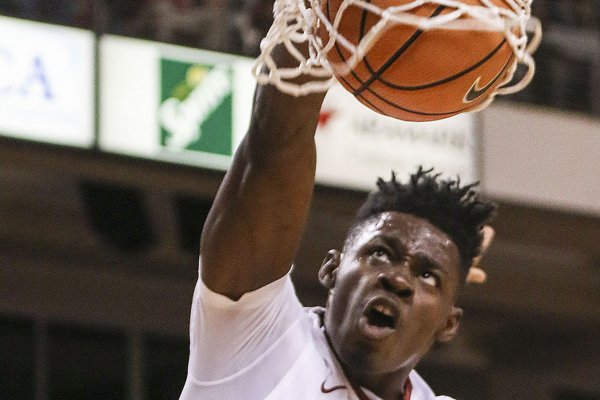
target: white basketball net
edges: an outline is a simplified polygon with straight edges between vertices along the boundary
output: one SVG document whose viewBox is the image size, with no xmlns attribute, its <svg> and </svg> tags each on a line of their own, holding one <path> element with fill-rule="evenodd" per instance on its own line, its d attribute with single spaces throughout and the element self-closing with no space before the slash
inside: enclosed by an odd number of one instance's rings
<svg viewBox="0 0 600 400">
<path fill-rule="evenodd" d="M 279 90 L 295 96 L 301 96 L 309 93 L 325 91 L 336 81 L 332 74 L 333 69 L 327 59 L 327 54 L 337 43 L 349 51 L 352 56 L 342 65 L 334 65 L 341 76 L 353 69 L 363 58 L 387 27 L 398 24 L 411 25 L 424 31 L 434 29 L 498 31 L 504 34 L 515 55 L 515 61 L 509 70 L 506 78 L 489 98 L 488 104 L 496 94 L 509 94 L 519 91 L 531 81 L 535 70 L 535 64 L 532 55 L 541 40 L 541 25 L 536 18 L 531 17 L 531 0 L 504 0 L 508 8 L 498 8 L 489 0 L 480 0 L 480 5 L 467 5 L 457 0 L 418 0 L 384 9 L 362 0 L 342 0 L 333 22 L 322 13 L 320 2 L 326 0 L 276 0 L 274 4 L 274 23 L 261 44 L 261 52 L 252 70 L 259 84 L 273 83 Z M 357 6 L 379 16 L 379 21 L 368 31 L 357 45 L 352 44 L 337 30 L 345 10 L 350 6 Z M 272 56 L 273 49 L 280 44 L 284 45 L 297 61 L 297 65 L 290 67 L 277 66 Z M 426 4 L 445 6 L 452 11 L 433 17 L 421 17 L 409 12 Z M 523 64 L 528 69 L 520 81 L 506 86 L 512 79 L 518 64 Z M 317 34 L 320 23 L 329 31 L 329 41 L 323 42 Z M 315 79 L 298 85 L 292 81 L 301 75 L 311 76 Z M 299 49 L 305 48 L 308 43 L 308 57 Z M 528 32 L 532 33 L 530 41 L 527 36 Z"/>
</svg>

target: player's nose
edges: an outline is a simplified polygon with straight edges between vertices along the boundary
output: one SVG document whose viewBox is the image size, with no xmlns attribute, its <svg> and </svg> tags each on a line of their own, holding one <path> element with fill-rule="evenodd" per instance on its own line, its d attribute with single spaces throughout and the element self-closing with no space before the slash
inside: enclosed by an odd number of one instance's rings
<svg viewBox="0 0 600 400">
<path fill-rule="evenodd" d="M 414 293 L 413 283 L 407 271 L 401 271 L 406 269 L 404 268 L 381 272 L 377 278 L 379 285 L 387 291 L 395 294 L 404 299 L 410 299 Z"/>
</svg>

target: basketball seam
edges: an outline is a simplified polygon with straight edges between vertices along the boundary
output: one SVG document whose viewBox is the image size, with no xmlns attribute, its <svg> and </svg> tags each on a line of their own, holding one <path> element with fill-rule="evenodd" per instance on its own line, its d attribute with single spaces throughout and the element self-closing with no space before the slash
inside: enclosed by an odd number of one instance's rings
<svg viewBox="0 0 600 400">
<path fill-rule="evenodd" d="M 358 91 L 353 86 L 345 77 L 338 75 L 338 76 L 347 86 L 353 90 L 353 95 L 369 105 L 373 109 L 381 114 L 385 114 L 385 112 L 368 99 L 361 94 L 362 91 L 369 86 L 372 81 L 365 86 L 365 82 L 358 76 L 354 70 L 351 70 L 350 73 L 363 88 L 362 90 Z M 403 45 L 407 48 L 414 42 L 423 31 L 418 29 Z M 366 21 L 366 11 L 363 10 L 361 18 L 361 32 L 359 37 L 359 41 L 361 40 L 364 34 L 364 28 Z M 342 52 L 338 43 L 336 41 L 335 45 L 336 51 L 343 62 L 347 61 Z M 432 13 L 431 17 L 437 15 L 447 7 L 443 6 L 440 6 Z M 330 2 L 327 2 L 327 7 L 326 11 L 328 19 L 331 20 L 331 15 Z M 419 113 L 414 111 L 395 105 L 398 108 L 411 113 Z M 382 97 L 369 89 L 367 90 L 378 98 Z M 397 55 L 399 57 L 405 49 Z M 394 60 L 390 65 L 393 64 Z"/>
<path fill-rule="evenodd" d="M 412 114 L 428 116 L 442 116 L 446 115 L 448 116 L 456 114 L 467 111 L 471 109 L 480 104 L 480 102 L 471 104 L 464 108 L 453 111 L 434 113 L 428 113 L 428 112 L 412 110 L 398 105 L 389 101 L 389 100 L 379 94 L 369 87 L 370 88 L 365 89 L 370 93 L 376 98 L 393 107 Z M 506 64 L 504 66 L 500 75 L 501 76 L 505 73 L 509 65 L 512 63 L 513 57 L 510 57 Z M 376 107 L 381 113 L 386 114 L 380 110 L 380 108 Z M 365 98 L 361 96 L 361 98 Z"/>
<path fill-rule="evenodd" d="M 407 86 L 397 85 L 381 77 L 377 78 L 379 82 L 389 87 L 397 90 L 414 91 L 432 88 L 455 80 L 471 72 L 487 62 L 491 58 L 498 53 L 502 47 L 506 44 L 506 38 L 504 38 L 494 49 L 479 61 L 454 75 L 448 77 L 437 81 L 416 86 Z M 371 69 L 367 61 L 365 64 L 371 73 Z"/>
<path fill-rule="evenodd" d="M 418 28 L 402 45 L 391 57 L 387 59 L 385 63 L 376 71 L 371 68 L 366 56 L 364 57 L 363 62 L 371 74 L 371 76 L 366 81 L 362 83 L 360 87 L 354 91 L 355 96 L 359 94 L 372 84 L 372 82 L 380 79 L 382 73 L 384 73 L 388 68 L 394 64 L 397 60 L 418 38 L 424 31 Z M 440 14 L 447 6 L 438 6 L 428 18 L 432 18 Z M 361 41 L 364 34 L 364 26 L 361 21 L 361 32 L 358 40 Z M 367 11 L 363 9 L 363 16 L 366 16 Z"/>
<path fill-rule="evenodd" d="M 367 99 L 361 94 L 354 94 L 361 99 L 371 107 L 378 112 L 382 114 L 386 114 L 381 109 L 374 104 L 368 99 Z M 338 42 L 336 40 L 335 44 L 335 48 L 338 55 L 343 62 L 347 61 L 343 54 L 341 50 Z M 344 77 L 338 74 L 338 78 L 342 80 L 346 85 L 354 91 L 355 90 L 348 80 Z M 360 78 L 355 72 L 354 70 L 351 70 L 350 73 L 356 80 L 358 82 L 362 85 L 362 81 Z M 329 0 L 327 3 L 327 7 L 326 11 L 328 20 L 331 20 L 331 15 L 330 4 Z"/>
<path fill-rule="evenodd" d="M 396 61 L 409 46 L 413 44 L 423 31 L 417 29 L 406 42 L 402 46 L 378 71 L 374 71 L 368 62 L 366 56 L 363 61 L 368 69 L 372 74 L 368 81 L 363 81 L 353 69 L 349 72 L 357 82 L 361 85 L 358 89 L 354 89 L 352 84 L 343 76 L 337 75 L 352 91 L 353 95 L 381 114 L 388 115 L 383 110 L 362 94 L 365 90 L 376 98 L 390 106 L 411 114 L 427 116 L 449 116 L 467 111 L 478 105 L 478 103 L 469 105 L 470 106 L 454 111 L 435 113 L 431 113 L 409 109 L 391 102 L 387 99 L 373 90 L 369 85 L 376 80 L 387 86 L 397 90 L 404 90 L 408 91 L 431 88 L 448 82 L 463 76 L 479 67 L 493 57 L 506 43 L 506 38 L 499 45 L 478 62 L 458 73 L 450 77 L 445 78 L 439 81 L 417 86 L 405 86 L 395 85 L 382 79 L 380 75 Z M 366 22 L 366 11 L 363 11 L 361 18 L 359 41 L 363 38 Z M 335 44 L 336 51 L 341 61 L 346 62 L 347 60 L 343 54 L 337 41 Z M 446 7 L 440 5 L 432 14 L 430 18 L 440 14 Z M 331 15 L 330 2 L 327 2 L 326 14 L 329 20 Z M 511 56 L 501 71 L 505 72 L 512 59 Z"/>
</svg>

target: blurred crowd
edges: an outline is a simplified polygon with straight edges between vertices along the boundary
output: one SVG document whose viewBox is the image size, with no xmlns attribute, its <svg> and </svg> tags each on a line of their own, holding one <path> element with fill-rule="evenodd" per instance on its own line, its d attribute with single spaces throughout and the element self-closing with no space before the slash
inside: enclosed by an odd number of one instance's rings
<svg viewBox="0 0 600 400">
<path fill-rule="evenodd" d="M 254 56 L 257 52 L 260 39 L 264 36 L 272 21 L 273 0 L 73 0 L 0 0 L 0 14 L 5 15 L 95 30 L 101 33 L 112 33 L 207 49 Z M 582 30 L 591 30 L 598 31 L 600 27 L 600 0 L 535 0 L 533 4 L 534 14 L 541 19 L 545 27 L 554 25 L 569 26 Z"/>
<path fill-rule="evenodd" d="M 257 55 L 260 41 L 267 31 L 272 21 L 273 0 L 76 0 L 0 0 L 0 15 L 3 15 L 94 30 L 99 33 L 108 33 L 129 36 L 204 49 L 244 55 L 253 57 Z"/>
<path fill-rule="evenodd" d="M 532 4 L 533 14 L 541 20 L 543 29 L 542 44 L 535 55 L 536 63 L 536 75 L 530 87 L 515 97 L 529 102 L 547 105 L 559 108 L 585 112 L 600 117 L 600 0 L 534 0 Z"/>
</svg>

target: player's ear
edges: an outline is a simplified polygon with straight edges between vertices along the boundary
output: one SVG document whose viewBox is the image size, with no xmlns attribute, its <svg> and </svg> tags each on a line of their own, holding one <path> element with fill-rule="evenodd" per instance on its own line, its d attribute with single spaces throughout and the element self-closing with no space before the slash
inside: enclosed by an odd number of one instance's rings
<svg viewBox="0 0 600 400">
<path fill-rule="evenodd" d="M 337 270 L 340 263 L 341 257 L 341 253 L 337 250 L 331 249 L 328 253 L 323 262 L 319 270 L 318 277 L 319 281 L 325 288 L 330 289 L 334 287 L 337 274 Z"/>
<path fill-rule="evenodd" d="M 463 310 L 458 307 L 454 306 L 451 312 L 447 318 L 445 325 L 436 333 L 436 340 L 440 342 L 447 342 L 451 340 L 456 334 L 463 314 Z"/>
</svg>

